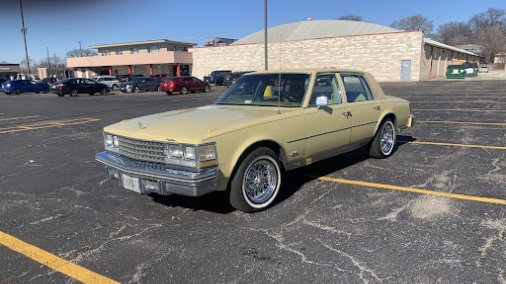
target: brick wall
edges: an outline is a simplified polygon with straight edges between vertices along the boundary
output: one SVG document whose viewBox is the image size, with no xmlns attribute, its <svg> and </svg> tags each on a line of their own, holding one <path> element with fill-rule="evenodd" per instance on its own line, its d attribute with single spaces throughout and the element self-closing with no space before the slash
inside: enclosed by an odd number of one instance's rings
<svg viewBox="0 0 506 284">
<path fill-rule="evenodd" d="M 380 81 L 400 81 L 401 60 L 412 60 L 411 79 L 416 81 L 420 80 L 420 76 L 422 53 L 422 32 L 400 32 L 394 33 L 305 40 L 269 44 L 269 70 L 290 69 L 321 68 L 340 68 L 362 70 L 370 72 Z M 245 45 L 233 45 L 218 47 L 202 47 L 190 49 L 193 54 L 193 75 L 200 78 L 215 70 L 229 69 L 235 71 L 264 70 L 264 44 L 247 44 Z"/>
</svg>

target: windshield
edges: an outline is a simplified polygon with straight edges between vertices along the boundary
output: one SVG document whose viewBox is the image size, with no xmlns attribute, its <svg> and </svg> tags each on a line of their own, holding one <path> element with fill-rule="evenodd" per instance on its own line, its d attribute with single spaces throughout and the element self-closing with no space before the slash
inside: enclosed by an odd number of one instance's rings
<svg viewBox="0 0 506 284">
<path fill-rule="evenodd" d="M 268 106 L 274 106 L 289 107 L 300 107 L 302 103 L 309 84 L 310 74 L 294 74 L 286 73 L 278 74 L 274 73 L 272 74 L 259 74 L 243 76 L 234 84 L 217 100 L 216 104 L 221 105 L 245 105 Z"/>
</svg>

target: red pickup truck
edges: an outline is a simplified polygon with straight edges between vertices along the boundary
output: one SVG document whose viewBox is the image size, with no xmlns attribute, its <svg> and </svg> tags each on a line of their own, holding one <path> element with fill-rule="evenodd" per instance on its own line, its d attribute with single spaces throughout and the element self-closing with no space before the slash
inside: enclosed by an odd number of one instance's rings
<svg viewBox="0 0 506 284">
<path fill-rule="evenodd" d="M 171 95 L 176 92 L 178 92 L 181 94 L 186 94 L 189 92 L 194 92 L 199 91 L 208 92 L 210 91 L 210 87 L 209 83 L 203 81 L 197 78 L 189 76 L 181 76 L 179 77 L 173 77 L 165 81 L 161 82 L 160 86 L 161 90 L 167 93 L 167 95 Z"/>
</svg>

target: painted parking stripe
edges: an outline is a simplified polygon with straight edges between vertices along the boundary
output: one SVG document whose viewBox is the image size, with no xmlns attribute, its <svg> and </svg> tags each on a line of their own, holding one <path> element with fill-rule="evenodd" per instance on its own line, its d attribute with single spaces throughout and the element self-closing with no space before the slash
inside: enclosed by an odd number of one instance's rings
<svg viewBox="0 0 506 284">
<path fill-rule="evenodd" d="M 34 130 L 46 128 L 58 127 L 65 126 L 82 124 L 99 121 L 102 119 L 92 118 L 80 118 L 78 119 L 67 120 L 55 121 L 50 121 L 38 123 L 30 124 L 26 124 L 0 128 L 0 134 L 19 132 Z"/>
<path fill-rule="evenodd" d="M 465 144 L 451 143 L 441 142 L 437 142 L 419 141 L 399 140 L 397 142 L 412 144 L 421 145 L 427 145 L 442 146 L 453 147 L 474 148 L 488 149 L 497 150 L 506 150 L 506 146 L 489 146 L 485 145 Z"/>
<path fill-rule="evenodd" d="M 4 121 L 8 121 L 17 120 L 23 119 L 36 118 L 41 116 L 38 115 L 34 115 L 36 116 L 28 116 L 18 117 L 8 118 L 4 118 L 0 119 L 0 122 Z"/>
<path fill-rule="evenodd" d="M 319 180 L 343 184 L 359 186 L 364 187 L 384 189 L 399 191 L 422 194 L 455 199 L 487 203 L 501 205 L 506 205 L 506 199 L 501 199 L 468 195 L 453 193 L 437 191 L 425 189 L 421 189 L 401 186 L 369 182 L 362 181 L 328 177 L 318 177 Z"/>
<path fill-rule="evenodd" d="M 417 111 L 422 111 L 438 112 L 436 111 L 445 112 L 493 112 L 506 113 L 506 109 L 460 109 L 454 108 L 456 109 L 414 109 L 415 113 Z"/>
<path fill-rule="evenodd" d="M 447 121 L 429 120 L 418 120 L 416 121 L 421 123 L 440 124 L 460 124 L 477 125 L 481 125 L 500 126 L 506 126 L 506 123 L 502 122 L 479 122 L 459 121 Z"/>
<path fill-rule="evenodd" d="M 10 235 L 0 231 L 0 244 L 29 258 L 53 270 L 57 271 L 83 283 L 120 283 L 116 281 L 87 269 L 72 262 L 63 259 L 57 256 L 35 246 L 29 244 Z"/>
</svg>

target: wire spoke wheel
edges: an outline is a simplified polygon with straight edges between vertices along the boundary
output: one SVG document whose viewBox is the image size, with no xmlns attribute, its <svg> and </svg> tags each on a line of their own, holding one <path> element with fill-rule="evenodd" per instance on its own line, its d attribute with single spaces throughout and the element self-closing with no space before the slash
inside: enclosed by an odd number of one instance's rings
<svg viewBox="0 0 506 284">
<path fill-rule="evenodd" d="M 391 153 L 394 147 L 395 141 L 395 130 L 393 124 L 389 121 L 383 125 L 383 128 L 381 129 L 380 140 L 380 146 L 381 152 L 385 155 L 387 155 Z"/>
<path fill-rule="evenodd" d="M 269 201 L 278 188 L 279 170 L 273 161 L 271 161 L 270 157 L 261 157 L 250 164 L 250 165 L 246 170 L 243 180 L 243 192 L 248 200 L 250 202 L 257 205 L 263 204 Z"/>
</svg>

